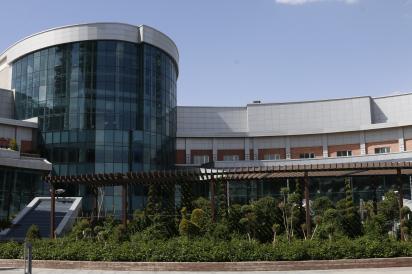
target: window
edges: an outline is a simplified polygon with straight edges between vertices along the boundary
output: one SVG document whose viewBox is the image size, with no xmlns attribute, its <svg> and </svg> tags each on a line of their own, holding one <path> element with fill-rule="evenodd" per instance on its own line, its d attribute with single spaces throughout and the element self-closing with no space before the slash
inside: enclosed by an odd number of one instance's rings
<svg viewBox="0 0 412 274">
<path fill-rule="evenodd" d="M 193 164 L 197 165 L 201 165 L 209 162 L 209 155 L 194 155 L 193 158 Z"/>
<path fill-rule="evenodd" d="M 315 153 L 301 153 L 299 157 L 300 159 L 304 159 L 315 158 Z"/>
<path fill-rule="evenodd" d="M 376 148 L 374 149 L 375 153 L 375 154 L 379 154 L 390 153 L 390 147 L 378 147 L 380 148 Z"/>
<path fill-rule="evenodd" d="M 337 157 L 347 157 L 352 156 L 352 151 L 348 150 L 344 151 L 337 151 Z"/>
<path fill-rule="evenodd" d="M 223 157 L 223 161 L 239 161 L 239 155 L 224 155 Z"/>
<path fill-rule="evenodd" d="M 264 154 L 264 160 L 279 160 L 281 159 L 279 154 Z"/>
</svg>

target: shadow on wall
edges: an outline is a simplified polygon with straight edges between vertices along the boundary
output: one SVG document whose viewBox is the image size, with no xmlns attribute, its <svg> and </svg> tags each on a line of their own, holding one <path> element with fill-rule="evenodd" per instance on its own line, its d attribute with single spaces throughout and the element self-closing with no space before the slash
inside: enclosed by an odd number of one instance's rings
<svg viewBox="0 0 412 274">
<path fill-rule="evenodd" d="M 385 123 L 388 121 L 388 118 L 382 110 L 376 103 L 375 101 L 371 99 L 371 104 L 370 102 L 372 116 L 371 117 L 371 122 L 372 124 Z"/>
</svg>

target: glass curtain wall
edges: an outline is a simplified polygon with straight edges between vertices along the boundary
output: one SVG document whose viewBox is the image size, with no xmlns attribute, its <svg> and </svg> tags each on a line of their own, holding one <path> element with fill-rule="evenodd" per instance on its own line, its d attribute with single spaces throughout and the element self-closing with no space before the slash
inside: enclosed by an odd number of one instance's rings
<svg viewBox="0 0 412 274">
<path fill-rule="evenodd" d="M 58 175 L 69 175 L 139 171 L 169 168 L 173 167 L 175 156 L 176 117 L 176 93 L 177 67 L 173 59 L 163 51 L 149 44 L 138 44 L 121 41 L 87 41 L 58 45 L 31 53 L 15 61 L 12 65 L 12 87 L 16 92 L 15 103 L 17 119 L 39 118 L 40 141 L 44 156 L 53 163 L 53 174 Z M 108 188 L 105 195 L 112 203 L 106 207 L 116 210 L 120 205 L 119 189 Z M 132 193 L 141 193 L 145 191 L 136 190 Z"/>
</svg>

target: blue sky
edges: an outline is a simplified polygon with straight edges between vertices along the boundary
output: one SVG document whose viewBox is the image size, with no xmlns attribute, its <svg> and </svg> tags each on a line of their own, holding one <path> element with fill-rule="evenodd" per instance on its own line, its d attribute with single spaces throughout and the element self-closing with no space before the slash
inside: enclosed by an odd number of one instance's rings
<svg viewBox="0 0 412 274">
<path fill-rule="evenodd" d="M 267 102 L 280 102 L 368 95 L 379 96 L 403 92 L 412 92 L 412 0 L 186 0 L 108 1 L 104 0 L 34 1 L 13 0 L 2 2 L 2 22 L 0 26 L 0 49 L 3 50 L 16 41 L 28 35 L 48 28 L 69 24 L 102 21 L 116 21 L 134 24 L 147 24 L 164 32 L 176 42 L 180 53 L 180 74 L 178 82 L 178 105 L 210 105 L 229 106 L 244 105 L 257 99 Z"/>
</svg>

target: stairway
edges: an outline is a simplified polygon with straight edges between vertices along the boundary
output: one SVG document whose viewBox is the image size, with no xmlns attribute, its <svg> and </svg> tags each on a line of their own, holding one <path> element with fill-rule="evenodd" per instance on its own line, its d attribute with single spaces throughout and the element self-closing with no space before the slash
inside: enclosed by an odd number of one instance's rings
<svg viewBox="0 0 412 274">
<path fill-rule="evenodd" d="M 37 225 L 39 229 L 41 238 L 50 238 L 50 222 L 51 198 L 36 197 L 28 206 L 22 210 L 12 222 L 12 228 L 5 230 L 0 233 L 0 240 L 7 240 L 24 241 L 27 231 L 32 224 Z M 70 229 L 81 207 L 81 198 L 76 197 L 72 198 L 60 198 L 56 199 L 55 208 L 55 215 L 56 235 L 61 236 Z"/>
</svg>

